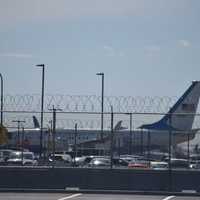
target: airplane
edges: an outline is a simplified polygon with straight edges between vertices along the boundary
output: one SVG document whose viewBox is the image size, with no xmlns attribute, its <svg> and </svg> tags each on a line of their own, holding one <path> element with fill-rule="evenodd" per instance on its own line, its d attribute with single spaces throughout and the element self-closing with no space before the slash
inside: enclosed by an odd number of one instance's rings
<svg viewBox="0 0 200 200">
<path fill-rule="evenodd" d="M 24 136 L 23 147 L 32 151 L 36 153 L 40 152 L 40 137 L 41 131 L 39 122 L 35 115 L 34 117 L 33 115 L 33 120 L 34 128 L 24 129 Z M 75 129 L 69 129 L 57 128 L 56 131 L 55 138 L 55 142 L 56 150 L 62 151 L 67 151 L 74 145 L 75 139 Z M 98 139 L 100 135 L 101 131 L 100 130 L 92 129 L 80 129 L 77 134 L 76 139 L 77 144 L 81 144 L 90 141 L 94 141 Z M 22 145 L 22 133 L 20 130 L 19 136 L 17 130 L 13 131 L 8 132 L 9 136 L 8 147 L 14 148 L 18 146 L 19 147 L 23 146 Z M 43 149 L 46 150 L 49 148 L 52 149 L 53 141 L 53 135 L 52 130 L 45 128 L 43 128 Z M 122 126 L 122 120 L 121 120 L 116 123 L 116 124 L 114 128 L 115 131 L 123 130 L 128 128 Z M 104 130 L 104 134 L 107 135 L 110 133 L 110 130 L 106 129 L 108 130 Z"/>
<path fill-rule="evenodd" d="M 114 145 L 115 147 L 126 151 L 131 141 L 132 147 L 136 149 L 143 147 L 147 149 L 149 145 L 156 148 L 168 148 L 169 144 L 169 135 L 172 134 L 172 146 L 176 146 L 178 144 L 194 138 L 196 133 L 200 129 L 192 129 L 193 124 L 199 101 L 200 93 L 200 81 L 193 81 L 189 88 L 185 92 L 171 108 L 161 119 L 154 123 L 148 124 L 144 124 L 132 131 L 130 136 L 130 131 L 126 129 L 122 125 L 122 120 L 118 122 L 114 129 Z M 109 150 L 110 146 L 111 133 L 110 129 L 104 130 L 104 139 L 100 139 L 101 130 L 81 129 L 77 131 L 76 144 L 81 148 L 92 148 L 96 149 L 100 148 Z M 66 150 L 75 143 L 75 133 L 74 129 L 56 129 L 56 148 Z M 27 142 L 27 148 L 32 149 L 30 151 L 39 152 L 40 144 L 40 126 L 37 118 L 33 115 L 33 120 L 35 127 L 33 130 L 25 130 L 25 139 Z M 43 143 L 43 147 L 48 148 L 49 142 L 52 143 L 52 136 L 47 129 L 43 131 L 43 136 L 44 140 Z M 16 145 L 17 135 L 17 130 L 10 133 L 11 136 L 9 141 L 10 145 Z"/>
<path fill-rule="evenodd" d="M 194 139 L 196 134 L 200 129 L 198 128 L 192 128 L 196 113 L 199 101 L 200 93 L 200 81 L 193 81 L 189 88 L 185 92 L 178 100 L 162 118 L 156 122 L 151 124 L 144 124 L 140 126 L 136 129 L 131 132 L 127 130 L 119 130 L 115 131 L 114 136 L 115 150 L 119 148 L 122 154 L 124 149 L 126 153 L 129 148 L 130 143 L 132 146 L 131 148 L 137 151 L 143 150 L 154 149 L 158 149 L 166 151 L 169 147 L 169 144 L 174 150 L 178 144 Z M 111 138 L 109 134 L 104 141 L 104 145 L 102 145 L 102 140 L 92 141 L 86 142 L 86 146 L 89 145 L 94 147 L 92 148 L 96 148 L 101 147 L 106 145 L 109 150 Z"/>
</svg>

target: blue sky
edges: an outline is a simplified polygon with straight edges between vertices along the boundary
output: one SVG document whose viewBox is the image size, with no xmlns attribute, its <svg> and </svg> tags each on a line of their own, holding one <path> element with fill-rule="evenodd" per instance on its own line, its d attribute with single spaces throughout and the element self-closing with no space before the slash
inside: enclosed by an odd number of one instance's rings
<svg viewBox="0 0 200 200">
<path fill-rule="evenodd" d="M 41 70 L 34 66 L 43 62 L 46 66 L 45 93 L 55 94 L 100 95 L 101 89 L 100 77 L 95 76 L 97 72 L 105 72 L 105 95 L 110 96 L 180 96 L 190 84 L 192 80 L 200 80 L 200 54 L 200 28 L 199 24 L 200 18 L 200 0 L 194 0 L 72 0 L 0 0 L 0 72 L 4 76 L 5 94 L 29 94 L 41 92 Z"/>
</svg>

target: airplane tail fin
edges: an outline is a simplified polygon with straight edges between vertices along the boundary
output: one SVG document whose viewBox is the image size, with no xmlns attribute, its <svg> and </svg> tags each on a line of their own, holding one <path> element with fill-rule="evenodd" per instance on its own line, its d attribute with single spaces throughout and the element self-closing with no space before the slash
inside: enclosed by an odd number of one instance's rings
<svg viewBox="0 0 200 200">
<path fill-rule="evenodd" d="M 179 99 L 164 117 L 160 120 L 159 121 L 152 124 L 146 124 L 139 127 L 140 128 L 144 129 L 161 130 L 187 130 L 191 130 L 197 109 L 198 104 L 200 95 L 200 81 L 193 81 L 191 85 L 186 91 Z M 170 114 L 171 116 L 171 125 L 170 122 Z"/>
<path fill-rule="evenodd" d="M 40 128 L 40 125 L 37 118 L 35 117 L 37 116 L 33 116 L 33 120 L 34 128 Z"/>
<path fill-rule="evenodd" d="M 121 120 L 115 125 L 114 130 L 115 131 L 119 131 L 120 130 L 127 129 L 127 128 L 122 126 L 122 120 Z"/>
</svg>

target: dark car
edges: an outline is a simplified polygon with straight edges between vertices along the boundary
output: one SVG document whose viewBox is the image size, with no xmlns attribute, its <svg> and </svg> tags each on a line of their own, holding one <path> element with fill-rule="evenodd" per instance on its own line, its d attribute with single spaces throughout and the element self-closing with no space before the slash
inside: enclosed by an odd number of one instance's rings
<svg viewBox="0 0 200 200">
<path fill-rule="evenodd" d="M 5 162 L 9 159 L 11 154 L 13 151 L 14 150 L 8 149 L 0 149 L 0 153 L 2 157 Z"/>
<path fill-rule="evenodd" d="M 127 167 L 129 163 L 129 162 L 123 159 L 119 158 L 113 158 L 112 163 L 114 166 L 119 167 Z"/>
<path fill-rule="evenodd" d="M 61 154 L 57 153 L 59 154 L 51 154 L 49 158 L 49 163 L 50 165 L 61 166 L 71 166 L 72 162 L 72 159 L 70 155 L 68 154 Z"/>
</svg>

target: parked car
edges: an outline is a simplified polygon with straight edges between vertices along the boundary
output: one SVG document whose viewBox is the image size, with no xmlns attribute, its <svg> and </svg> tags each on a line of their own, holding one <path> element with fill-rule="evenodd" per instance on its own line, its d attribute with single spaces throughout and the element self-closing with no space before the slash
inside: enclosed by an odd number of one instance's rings
<svg viewBox="0 0 200 200">
<path fill-rule="evenodd" d="M 0 152 L 0 165 L 4 165 L 5 162 L 3 156 L 3 152 Z"/>
<path fill-rule="evenodd" d="M 190 164 L 187 159 L 172 158 L 171 159 L 171 168 L 176 169 L 186 169 L 190 168 Z M 169 158 L 167 158 L 166 160 L 167 164 L 169 162 Z"/>
<path fill-rule="evenodd" d="M 143 160 L 144 158 L 144 156 L 138 155 L 120 155 L 120 159 L 122 159 L 127 162 L 129 163 L 130 162 L 134 160 Z"/>
<path fill-rule="evenodd" d="M 61 166 L 71 166 L 72 162 L 72 157 L 68 154 L 61 154 L 57 153 L 59 154 L 53 154 L 55 155 L 51 154 L 49 157 L 49 159 L 50 165 Z"/>
<path fill-rule="evenodd" d="M 13 151 L 14 150 L 8 149 L 0 149 L 0 153 L 4 162 L 5 162 L 9 159 L 11 154 Z"/>
<path fill-rule="evenodd" d="M 117 167 L 127 167 L 129 163 L 129 162 L 121 158 L 113 158 L 113 160 L 112 161 L 114 166 Z"/>
<path fill-rule="evenodd" d="M 33 166 L 37 165 L 37 160 L 36 160 L 33 152 L 25 152 L 17 151 L 13 151 L 10 155 L 9 159 L 7 160 L 7 164 L 10 165 L 17 165 L 26 166 L 28 165 Z"/>
<path fill-rule="evenodd" d="M 75 163 L 74 161 L 75 166 L 82 166 L 87 167 L 91 161 L 92 160 L 95 158 L 97 159 L 98 158 L 108 158 L 104 156 L 87 155 L 86 156 L 76 157 L 75 159 Z"/>
<path fill-rule="evenodd" d="M 150 161 L 143 160 L 139 160 L 135 159 L 133 160 L 128 164 L 128 168 L 133 169 L 150 169 L 149 162 Z"/>
<path fill-rule="evenodd" d="M 94 157 L 95 156 L 83 156 L 79 157 L 76 157 L 74 162 L 74 160 L 73 158 L 74 166 L 81 166 L 79 167 L 87 166 Z"/>
<path fill-rule="evenodd" d="M 109 167 L 110 165 L 110 159 L 102 157 L 95 157 L 97 158 L 93 158 L 88 165 L 90 167 Z"/>
<path fill-rule="evenodd" d="M 198 169 L 199 171 L 200 167 L 200 161 L 198 160 L 194 160 L 190 161 L 190 163 L 189 165 L 190 169 Z"/>
<path fill-rule="evenodd" d="M 150 168 L 157 170 L 163 170 L 168 169 L 168 163 L 167 162 L 159 161 L 151 161 L 150 164 Z"/>
</svg>

